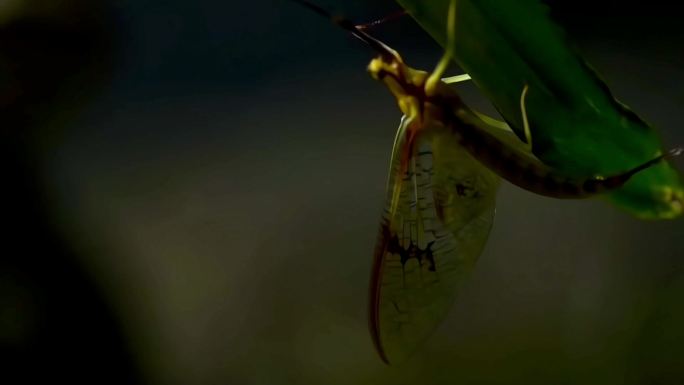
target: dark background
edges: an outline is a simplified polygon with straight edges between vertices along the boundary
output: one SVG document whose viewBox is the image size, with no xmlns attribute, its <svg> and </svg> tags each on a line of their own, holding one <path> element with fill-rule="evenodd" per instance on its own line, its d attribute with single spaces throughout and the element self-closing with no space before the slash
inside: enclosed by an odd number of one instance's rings
<svg viewBox="0 0 684 385">
<path fill-rule="evenodd" d="M 485 252 L 448 318 L 421 352 L 401 367 L 384 367 L 372 349 L 365 321 L 367 279 L 383 196 L 388 156 L 399 113 L 390 95 L 363 71 L 372 53 L 329 23 L 287 1 L 160 1 L 29 0 L 0 2 L 0 90 L 3 227 L 0 266 L 1 383 L 33 383 L 44 380 L 78 383 L 205 384 L 501 384 L 520 383 L 667 384 L 684 382 L 684 302 L 683 221 L 641 222 L 600 201 L 560 201 L 534 196 L 506 184 L 500 192 L 497 219 Z M 684 35 L 676 2 L 598 1 L 549 1 L 554 16 L 619 97 L 661 130 L 667 145 L 684 144 L 680 115 L 684 104 Z M 431 68 L 442 52 L 408 17 L 374 31 L 418 68 Z M 393 1 L 328 1 L 322 4 L 362 22 L 380 17 L 399 9 Z M 492 111 L 470 84 L 461 89 L 472 105 Z"/>
</svg>

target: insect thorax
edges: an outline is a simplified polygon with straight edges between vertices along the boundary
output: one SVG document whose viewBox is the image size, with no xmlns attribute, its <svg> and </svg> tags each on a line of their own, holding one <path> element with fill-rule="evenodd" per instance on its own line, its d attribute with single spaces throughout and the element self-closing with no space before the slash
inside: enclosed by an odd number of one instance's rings
<svg viewBox="0 0 684 385">
<path fill-rule="evenodd" d="M 388 61 L 381 56 L 372 60 L 368 66 L 368 70 L 372 77 L 383 82 L 395 98 L 402 113 L 414 123 L 412 129 L 418 129 L 417 122 L 422 130 L 435 124 L 439 125 L 443 124 L 445 108 L 450 109 L 461 104 L 460 97 L 445 84 L 440 82 L 430 95 L 426 91 L 426 83 L 429 77 L 427 72 L 411 68 L 401 61 L 395 60 Z"/>
</svg>

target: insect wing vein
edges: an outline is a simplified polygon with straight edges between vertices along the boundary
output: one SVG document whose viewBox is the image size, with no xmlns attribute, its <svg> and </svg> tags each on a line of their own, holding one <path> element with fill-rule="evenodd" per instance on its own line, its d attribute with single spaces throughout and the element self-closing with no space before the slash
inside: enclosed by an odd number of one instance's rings
<svg viewBox="0 0 684 385">
<path fill-rule="evenodd" d="M 393 152 L 390 168 L 386 207 L 382 220 L 372 268 L 370 295 L 370 330 L 378 353 L 385 362 L 393 363 L 405 360 L 430 336 L 449 311 L 458 290 L 484 248 L 494 216 L 495 199 L 499 178 L 469 155 L 447 131 L 427 131 L 416 138 L 412 149 L 405 146 L 407 119 L 402 119 Z M 408 169 L 402 170 L 402 151 L 410 151 Z"/>
</svg>

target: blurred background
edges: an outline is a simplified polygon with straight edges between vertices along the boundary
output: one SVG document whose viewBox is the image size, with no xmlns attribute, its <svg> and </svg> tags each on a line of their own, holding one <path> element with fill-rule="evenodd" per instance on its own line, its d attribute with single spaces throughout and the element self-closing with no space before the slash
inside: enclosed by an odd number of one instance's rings
<svg viewBox="0 0 684 385">
<path fill-rule="evenodd" d="M 668 384 L 684 382 L 684 221 L 641 222 L 600 201 L 560 201 L 538 197 L 505 184 L 499 194 L 497 218 L 487 248 L 445 322 L 419 353 L 401 367 L 386 367 L 373 351 L 366 325 L 366 299 L 370 265 L 382 205 L 389 152 L 400 114 L 390 94 L 364 72 L 372 53 L 326 21 L 287 1 L 151 0 L 5 0 L 0 2 L 0 117 L 3 223 L 0 277 L 0 383 L 27 384 L 47 379 L 81 383 L 154 384 L 505 384 L 517 383 Z M 548 0 L 554 15 L 619 98 L 660 129 L 667 147 L 684 144 L 680 113 L 684 104 L 684 36 L 677 6 L 669 2 Z M 408 16 L 373 31 L 418 68 L 432 68 L 442 52 Z M 324 0 L 320 4 L 359 21 L 375 20 L 399 9 L 393 1 Z M 471 84 L 458 86 L 472 105 L 493 112 Z"/>
</svg>

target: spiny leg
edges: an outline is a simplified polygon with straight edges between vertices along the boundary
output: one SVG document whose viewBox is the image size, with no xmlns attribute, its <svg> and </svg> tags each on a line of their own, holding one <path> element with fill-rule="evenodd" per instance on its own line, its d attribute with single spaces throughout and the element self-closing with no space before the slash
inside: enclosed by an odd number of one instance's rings
<svg viewBox="0 0 684 385">
<path fill-rule="evenodd" d="M 438 63 L 435 69 L 426 80 L 425 85 L 425 91 L 427 95 L 433 95 L 437 86 L 446 70 L 454 54 L 455 36 L 456 8 L 456 0 L 450 0 L 447 18 L 447 42 L 445 52 L 443 56 Z"/>
</svg>

